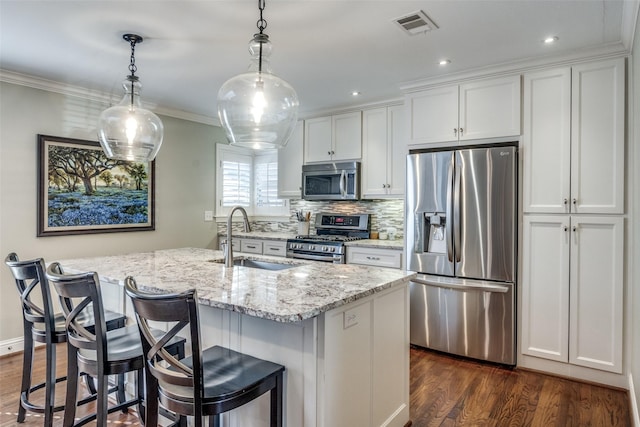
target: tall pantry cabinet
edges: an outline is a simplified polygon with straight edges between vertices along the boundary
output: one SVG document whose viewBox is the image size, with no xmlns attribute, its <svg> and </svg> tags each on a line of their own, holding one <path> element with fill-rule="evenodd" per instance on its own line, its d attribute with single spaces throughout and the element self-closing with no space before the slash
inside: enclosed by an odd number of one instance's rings
<svg viewBox="0 0 640 427">
<path fill-rule="evenodd" d="M 524 76 L 523 135 L 521 147 L 522 169 L 523 233 L 521 353 L 525 355 L 622 374 L 622 363 L 624 227 L 624 111 L 625 59 L 619 58 L 530 73 Z"/>
</svg>

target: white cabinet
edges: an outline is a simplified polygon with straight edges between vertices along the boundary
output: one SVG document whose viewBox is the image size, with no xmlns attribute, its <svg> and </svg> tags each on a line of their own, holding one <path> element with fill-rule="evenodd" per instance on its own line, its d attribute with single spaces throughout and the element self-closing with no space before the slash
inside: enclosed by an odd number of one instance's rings
<svg viewBox="0 0 640 427">
<path fill-rule="evenodd" d="M 304 128 L 303 121 L 299 120 L 288 143 L 285 147 L 278 150 L 278 198 L 301 198 L 301 172 L 303 161 L 303 142 Z"/>
<path fill-rule="evenodd" d="M 282 240 L 265 240 L 263 243 L 263 255 L 277 256 L 286 257 L 286 241 Z"/>
<path fill-rule="evenodd" d="M 362 156 L 362 113 L 358 111 L 348 113 L 305 120 L 304 129 L 304 157 L 305 163 L 350 160 L 359 160 Z"/>
<path fill-rule="evenodd" d="M 326 312 L 324 318 L 324 328 L 319 335 L 325 339 L 319 350 L 320 354 L 319 374 L 324 380 L 324 389 L 318 400 L 322 419 L 317 425 L 336 427 L 404 426 L 409 415 L 409 383 L 408 286 L 398 288 L 376 294 L 371 298 Z"/>
<path fill-rule="evenodd" d="M 245 239 L 241 239 L 240 244 L 240 252 L 258 254 L 262 254 L 263 248 L 263 240 Z"/>
<path fill-rule="evenodd" d="M 621 58 L 526 74 L 524 78 L 523 137 L 521 147 L 521 155 L 523 159 L 523 208 L 526 213 L 574 213 L 619 214 L 624 213 L 624 59 Z"/>
<path fill-rule="evenodd" d="M 356 246 L 347 246 L 346 257 L 346 264 L 355 264 L 368 265 L 380 267 L 401 268 L 402 266 L 402 250 L 385 249 Z"/>
<path fill-rule="evenodd" d="M 404 193 L 405 179 L 405 162 L 407 151 L 406 141 L 404 135 L 404 107 L 400 105 L 362 111 L 363 130 L 362 195 L 363 199 L 403 197 Z"/>
<path fill-rule="evenodd" d="M 524 215 L 522 294 L 522 353 L 528 355 L 616 373 L 622 373 L 623 276 L 624 238 L 624 222 L 623 217 L 563 215 Z"/>
<path fill-rule="evenodd" d="M 409 113 L 410 145 L 419 144 L 464 141 L 511 136 L 519 136 L 521 131 L 520 120 L 520 76 L 511 76 L 464 83 L 459 85 L 436 88 L 409 94 L 406 100 Z"/>
</svg>

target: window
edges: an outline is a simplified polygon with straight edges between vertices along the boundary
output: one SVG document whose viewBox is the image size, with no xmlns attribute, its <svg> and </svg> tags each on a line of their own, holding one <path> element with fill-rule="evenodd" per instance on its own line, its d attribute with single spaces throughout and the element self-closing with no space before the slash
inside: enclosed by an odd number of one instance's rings
<svg viewBox="0 0 640 427">
<path fill-rule="evenodd" d="M 233 206 L 242 205 L 250 216 L 289 216 L 286 200 L 277 198 L 278 174 L 277 152 L 273 150 L 254 151 L 249 149 L 234 147 L 223 144 L 217 144 L 216 152 L 218 161 L 217 184 L 217 216 L 225 216 Z"/>
</svg>

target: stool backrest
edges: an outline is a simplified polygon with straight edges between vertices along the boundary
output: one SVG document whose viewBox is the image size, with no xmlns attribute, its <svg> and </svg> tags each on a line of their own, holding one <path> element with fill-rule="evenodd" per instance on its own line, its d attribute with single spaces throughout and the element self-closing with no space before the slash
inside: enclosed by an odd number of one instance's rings
<svg viewBox="0 0 640 427">
<path fill-rule="evenodd" d="M 164 383 L 184 387 L 193 387 L 195 413 L 201 413 L 202 398 L 204 393 L 198 312 L 197 295 L 195 289 L 176 294 L 155 294 L 140 291 L 134 279 L 130 276 L 125 279 L 125 291 L 132 300 L 141 336 L 146 366 L 153 376 L 157 379 L 160 386 Z M 167 342 L 185 328 L 189 330 L 192 353 L 192 367 L 188 366 L 171 355 L 163 348 Z M 151 328 L 149 321 L 166 322 L 173 325 L 167 332 L 159 338 L 151 333 Z"/>
<path fill-rule="evenodd" d="M 107 355 L 106 325 L 98 277 L 97 273 L 91 272 L 76 274 L 64 274 L 59 263 L 55 262 L 48 267 L 46 274 L 48 280 L 54 287 L 59 296 L 65 318 L 65 323 L 68 343 L 79 349 L 96 350 L 98 360 L 108 360 Z M 91 316 L 95 324 L 94 331 L 87 330 L 85 318 Z"/>
<path fill-rule="evenodd" d="M 53 308 L 49 286 L 45 273 L 45 264 L 42 258 L 24 261 L 20 261 L 17 254 L 11 252 L 5 259 L 5 263 L 11 271 L 16 283 L 17 289 L 20 295 L 23 315 L 25 322 L 33 324 L 42 324 L 47 335 L 51 333 L 55 330 L 54 310 Z M 32 294 L 38 287 L 40 290 L 41 302 L 36 300 Z"/>
</svg>

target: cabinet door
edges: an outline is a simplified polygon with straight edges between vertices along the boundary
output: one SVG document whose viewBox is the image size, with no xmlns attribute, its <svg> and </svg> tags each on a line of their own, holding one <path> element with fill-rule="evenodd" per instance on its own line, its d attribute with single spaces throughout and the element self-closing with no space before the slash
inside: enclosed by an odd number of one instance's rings
<svg viewBox="0 0 640 427">
<path fill-rule="evenodd" d="M 387 171 L 388 181 L 387 194 L 397 196 L 404 196 L 405 191 L 407 146 L 405 126 L 405 109 L 403 105 L 388 107 L 387 123 L 388 137 L 388 160 Z"/>
<path fill-rule="evenodd" d="M 371 198 L 377 196 L 385 195 L 388 183 L 387 174 L 388 150 L 387 135 L 388 137 L 387 122 L 387 108 L 379 108 L 377 109 L 367 110 L 363 112 L 363 133 L 362 192 L 363 198 Z"/>
<path fill-rule="evenodd" d="M 360 111 L 357 112 L 341 114 L 332 116 L 333 156 L 333 160 L 360 160 L 362 157 L 362 115 Z"/>
<path fill-rule="evenodd" d="M 321 426 L 368 427 L 372 425 L 370 421 L 371 417 L 372 358 L 372 339 L 371 300 L 355 306 L 351 306 L 347 309 L 329 311 L 325 314 L 324 373 L 321 377 L 324 381 L 324 421 Z M 326 392 L 332 390 L 330 394 Z"/>
<path fill-rule="evenodd" d="M 278 198 L 301 198 L 301 172 L 303 160 L 303 121 L 298 121 L 295 129 L 287 145 L 283 148 L 278 150 Z"/>
<path fill-rule="evenodd" d="M 572 72 L 572 107 L 571 198 L 573 213 L 623 213 L 624 205 L 624 130 L 625 108 L 624 89 L 625 83 L 624 58 L 574 66 Z"/>
<path fill-rule="evenodd" d="M 571 295 L 570 308 L 570 342 L 569 359 L 570 363 L 622 374 L 623 287 L 624 223 L 622 217 L 579 217 L 573 216 L 571 220 L 571 274 L 570 291 Z"/>
<path fill-rule="evenodd" d="M 313 162 L 326 161 L 331 160 L 332 142 L 332 129 L 331 116 L 327 116 L 306 120 L 304 122 L 305 131 L 304 140 L 304 155 L 305 163 Z"/>
<path fill-rule="evenodd" d="M 522 309 L 521 342 L 521 352 L 525 354 L 563 362 L 568 362 L 569 316 L 569 228 L 570 224 L 568 216 L 533 216 L 525 215 L 523 222 L 523 235 L 522 290 L 521 305 Z"/>
<path fill-rule="evenodd" d="M 571 71 L 569 67 L 526 74 L 524 78 L 524 112 L 523 135 L 520 151 L 523 167 L 523 211 L 533 213 L 569 213 L 570 187 L 571 102 Z"/>
<path fill-rule="evenodd" d="M 410 143 L 415 144 L 457 141 L 458 115 L 458 85 L 426 90 L 412 94 L 407 99 L 407 104 L 409 115 Z"/>
<path fill-rule="evenodd" d="M 521 132 L 520 119 L 520 75 L 511 77 L 501 78 L 468 83 L 460 85 L 459 130 L 459 140 L 466 140 L 510 136 L 519 136 Z"/>
<path fill-rule="evenodd" d="M 402 251 L 400 250 L 357 247 L 347 246 L 346 259 L 347 264 L 355 264 L 375 266 L 379 267 L 402 268 Z"/>
</svg>

